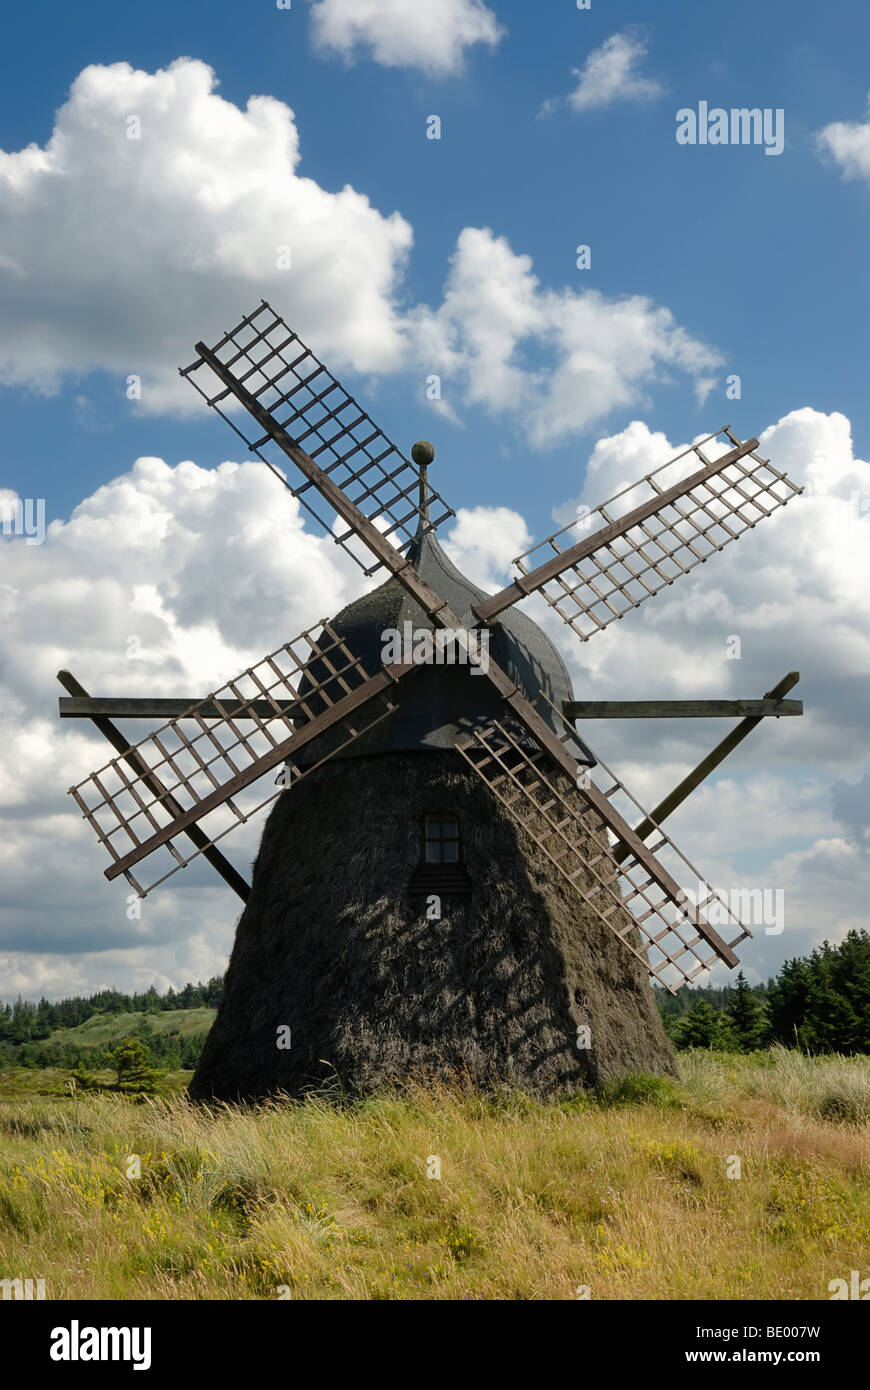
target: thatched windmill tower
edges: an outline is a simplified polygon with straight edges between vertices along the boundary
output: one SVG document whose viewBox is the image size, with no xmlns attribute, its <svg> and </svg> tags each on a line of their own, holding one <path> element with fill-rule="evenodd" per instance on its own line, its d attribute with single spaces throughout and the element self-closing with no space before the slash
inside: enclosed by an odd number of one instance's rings
<svg viewBox="0 0 870 1390">
<path fill-rule="evenodd" d="M 275 445 L 304 475 L 291 490 L 367 573 L 387 570 L 388 580 L 202 701 L 93 701 L 65 672 L 62 714 L 95 718 L 121 755 L 72 792 L 114 860 L 106 876 L 124 875 L 144 895 L 132 868 L 160 854 L 169 866 L 150 886 L 202 853 L 247 902 L 238 926 L 222 1005 L 190 1090 L 196 1098 L 252 1098 L 280 1092 L 296 1095 L 335 1077 L 352 1094 L 408 1077 L 466 1077 L 479 1086 L 513 1084 L 537 1093 L 568 1091 L 633 1071 L 668 1072 L 673 1064 L 647 975 L 673 989 L 719 960 L 735 966 L 734 945 L 751 935 L 661 830 L 661 821 L 764 715 L 800 713 L 799 702 L 782 700 L 795 675 L 757 701 L 614 702 L 607 706 L 575 701 L 566 667 L 548 637 L 515 604 L 538 591 L 584 640 L 786 502 L 798 489 L 729 431 L 714 460 L 696 445 L 686 452 L 696 470 L 674 481 L 675 459 L 601 506 L 597 530 L 589 518 L 542 543 L 549 558 L 529 568 L 521 556 L 515 581 L 495 596 L 483 593 L 453 567 L 433 534 L 449 511 L 426 483 L 431 445 L 415 445 L 412 466 L 265 302 L 212 349 L 200 343 L 188 375 L 213 407 L 239 400 L 264 433 L 246 443 L 276 473 L 264 449 Z M 655 811 L 632 828 L 639 806 L 573 727 L 577 718 L 738 713 L 745 719 Z M 215 843 L 253 810 L 239 799 L 283 763 L 278 797 L 265 826 L 250 889 Z M 132 749 L 106 716 L 172 714 L 164 727 Z M 713 906 L 731 930 L 726 941 L 708 919 Z M 199 381 L 212 373 L 223 388 L 211 397 Z M 313 507 L 325 499 L 338 520 L 326 522 Z"/>
<path fill-rule="evenodd" d="M 267 821 L 228 971 L 224 998 L 190 1090 L 195 1097 L 253 1096 L 282 1088 L 294 1094 L 335 1074 L 353 1092 L 414 1074 L 446 1076 L 459 1071 L 481 1086 L 509 1082 L 539 1092 L 573 1088 L 632 1070 L 665 1072 L 673 1065 L 645 968 L 591 912 L 572 901 L 562 877 L 530 834 L 522 830 L 454 748 L 460 732 L 501 715 L 496 692 L 466 664 L 421 664 L 399 687 L 394 715 L 281 794 Z M 515 609 L 491 630 L 490 653 L 532 699 L 542 686 L 555 703 L 573 699 L 570 678 L 554 646 L 537 625 Z M 377 669 L 386 630 L 435 631 L 430 619 L 394 578 L 340 612 L 330 625 L 369 669 Z M 486 596 L 457 571 L 431 533 L 420 533 L 408 555 L 417 570 L 470 626 L 471 606 Z M 292 1030 L 289 1050 L 276 1047 L 281 1024 Z"/>
</svg>

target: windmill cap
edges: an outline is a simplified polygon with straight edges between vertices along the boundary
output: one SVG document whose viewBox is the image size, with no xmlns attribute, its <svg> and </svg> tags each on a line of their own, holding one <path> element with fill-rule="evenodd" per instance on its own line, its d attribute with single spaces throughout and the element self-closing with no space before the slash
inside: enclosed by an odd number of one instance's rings
<svg viewBox="0 0 870 1390">
<path fill-rule="evenodd" d="M 411 456 L 415 463 L 422 466 L 431 464 L 435 456 L 435 449 L 431 442 L 424 440 L 419 440 L 412 445 Z"/>
<path fill-rule="evenodd" d="M 488 681 L 473 678 L 466 664 L 424 664 L 399 685 L 391 718 L 376 723 L 345 750 L 334 751 L 335 758 L 455 748 L 458 738 L 487 720 L 505 718 L 503 698 Z M 558 709 L 573 697 L 570 677 L 561 656 L 545 632 L 527 615 L 512 606 L 489 629 L 488 652 L 531 702 L 543 691 Z M 433 621 L 394 575 L 378 587 L 353 600 L 329 621 L 331 627 L 370 674 L 383 667 L 385 633 L 393 629 L 404 642 L 406 628 L 435 630 Z M 431 529 L 421 529 L 406 551 L 406 558 L 422 580 L 448 603 L 464 629 L 476 626 L 472 608 L 487 596 L 460 572 L 446 555 Z M 307 766 L 323 758 L 325 745 L 316 739 L 298 754 Z M 324 678 L 315 658 L 311 684 Z M 555 722 L 550 726 L 557 735 L 564 731 Z M 549 723 L 546 706 L 540 716 Z"/>
</svg>

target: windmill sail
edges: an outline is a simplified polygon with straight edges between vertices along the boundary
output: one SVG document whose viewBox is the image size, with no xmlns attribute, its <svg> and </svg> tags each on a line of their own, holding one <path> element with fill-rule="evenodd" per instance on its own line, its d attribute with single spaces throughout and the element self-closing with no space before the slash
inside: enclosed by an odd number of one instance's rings
<svg viewBox="0 0 870 1390">
<path fill-rule="evenodd" d="M 411 542 L 419 526 L 419 469 L 385 436 L 359 404 L 265 300 L 261 305 L 211 347 L 197 343 L 198 358 L 181 372 L 245 442 L 247 448 L 277 473 L 313 518 L 368 575 L 380 569 L 381 561 L 371 564 L 354 527 L 323 505 L 322 489 L 308 477 L 289 483 L 275 463 L 290 452 L 275 444 L 280 435 L 316 462 L 326 477 L 398 551 Z M 435 491 L 429 490 L 427 526 L 432 530 L 453 513 Z M 260 428 L 243 432 L 228 411 L 234 399 L 243 402 Z"/>
<path fill-rule="evenodd" d="M 568 883 L 594 913 L 645 964 L 651 976 L 672 993 L 720 960 L 735 966 L 734 946 L 752 935 L 658 825 L 653 846 L 645 846 L 629 835 L 621 842 L 622 862 L 617 864 L 610 841 L 623 838 L 627 825 L 619 808 L 620 799 L 643 815 L 642 808 L 601 760 L 597 767 L 611 782 L 605 791 L 597 787 L 589 772 L 582 773 L 574 787 L 544 748 L 530 750 L 527 742 L 520 743 L 506 725 L 496 721 L 474 731 L 457 744 L 458 751 L 504 805 L 519 826 L 529 833 Z M 707 919 L 715 905 L 718 917 L 728 924 L 729 940 L 724 940 Z M 687 891 L 675 880 L 674 871 L 687 878 L 692 886 Z"/>
<path fill-rule="evenodd" d="M 476 615 L 486 622 L 532 592 L 538 592 L 583 641 L 712 556 L 803 490 L 756 453 L 758 440 L 739 441 L 727 428 L 688 449 L 514 560 L 520 573 L 508 587 L 476 607 Z M 677 482 L 672 481 L 676 468 L 691 454 L 703 465 Z M 724 452 L 712 460 L 702 450 L 713 439 Z"/>
<path fill-rule="evenodd" d="M 142 896 L 243 823 L 278 795 L 283 786 L 304 776 L 393 712 L 390 689 L 406 668 L 384 668 L 372 677 L 325 621 L 298 636 L 153 733 L 69 790 L 113 860 L 105 876 L 111 880 L 123 874 Z M 143 887 L 130 870 L 151 855 L 155 856 L 152 880 Z M 279 777 L 280 785 L 255 786 L 267 773 L 285 763 L 290 773 Z M 196 824 L 203 830 L 196 848 L 189 849 L 184 836 Z M 294 761 L 304 748 L 309 752 L 304 764 Z"/>
<path fill-rule="evenodd" d="M 750 935 L 739 921 L 732 943 L 724 940 L 687 897 L 655 851 L 664 850 L 692 869 L 666 835 L 650 848 L 614 805 L 615 794 L 629 795 L 618 781 L 606 792 L 583 782 L 576 758 L 576 732 L 562 720 L 563 735 L 555 735 L 509 674 L 490 658 L 485 673 L 532 740 L 519 740 L 510 726 L 496 721 L 459 740 L 459 752 L 539 842 L 566 878 L 661 982 L 671 989 L 709 968 L 717 958 L 736 966 L 732 945 Z M 292 490 L 325 527 L 329 525 L 312 507 L 312 488 L 336 515 L 335 538 L 366 569 L 356 552 L 364 543 L 374 560 L 367 573 L 385 566 L 420 604 L 436 627 L 461 627 L 458 617 L 403 557 L 401 549 L 418 527 L 418 474 L 265 302 L 212 349 L 197 343 L 198 360 L 183 373 L 236 430 L 221 406 L 234 398 L 265 433 L 245 442 L 273 468 L 266 451 L 276 450 L 296 464 L 306 481 Z M 508 589 L 472 609 L 484 621 L 538 589 L 581 636 L 588 636 L 579 619 L 587 615 L 594 631 L 698 564 L 800 491 L 756 453 L 757 439 L 741 442 L 726 430 L 726 452 L 714 460 L 704 455 L 700 443 L 686 451 L 702 466 L 680 482 L 662 476 L 681 460 L 670 461 L 596 510 L 603 524 L 592 537 L 565 548 L 554 535 L 548 542 L 552 558 L 529 571 L 519 559 L 521 574 Z M 211 397 L 200 379 L 209 370 L 224 389 Z M 717 897 L 698 875 L 703 903 Z M 434 523 L 450 513 L 436 497 Z M 610 834 L 619 845 L 619 866 L 607 841 Z M 601 851 L 588 856 L 590 831 Z M 118 862 L 110 873 L 125 871 L 128 863 Z M 586 575 L 580 565 L 588 560 L 594 573 Z M 606 617 L 592 611 L 603 604 Z"/>
</svg>

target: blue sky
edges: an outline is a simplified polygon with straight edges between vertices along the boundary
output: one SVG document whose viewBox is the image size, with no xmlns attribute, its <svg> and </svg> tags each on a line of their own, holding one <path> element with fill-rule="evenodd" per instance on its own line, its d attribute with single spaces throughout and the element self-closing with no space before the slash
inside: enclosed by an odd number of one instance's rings
<svg viewBox="0 0 870 1390">
<path fill-rule="evenodd" d="M 585 13 L 568 3 L 500 4 L 493 9 L 509 31 L 496 51 L 470 48 L 462 76 L 439 78 L 363 60 L 350 66 L 312 54 L 305 0 L 284 12 L 264 2 L 249 6 L 209 4 L 69 7 L 15 7 L 6 21 L 7 61 L 0 101 L 0 126 L 6 151 L 45 141 L 73 80 L 87 64 L 124 61 L 150 72 L 188 54 L 213 66 L 223 98 L 243 107 L 250 94 L 269 93 L 293 107 L 301 134 L 301 171 L 332 191 L 350 182 L 386 214 L 397 208 L 414 227 L 414 248 L 404 289 L 409 300 L 437 301 L 457 235 L 464 226 L 488 226 L 534 260 L 534 270 L 546 287 L 596 288 L 608 295 L 642 294 L 668 306 L 686 330 L 719 349 L 744 384 L 741 402 L 727 402 L 718 392 L 700 409 L 679 382 L 655 392 L 648 421 L 677 438 L 728 422 L 745 435 L 811 399 L 819 410 L 841 409 L 852 421 L 857 445 L 867 453 L 867 187 L 840 181 L 813 149 L 812 133 L 830 121 L 859 119 L 866 103 L 870 15 L 846 0 L 833 3 L 639 4 L 595 4 Z M 171 459 L 226 453 L 222 432 L 157 418 L 144 429 L 124 401 L 122 382 L 107 375 L 84 383 L 96 417 L 87 429 L 77 419 L 72 385 L 49 402 L 8 391 L 1 394 L 5 483 L 25 493 L 38 478 L 50 515 L 65 516 L 86 487 L 115 475 L 120 458 L 146 450 Z M 464 429 L 439 429 L 439 467 L 448 496 L 470 505 L 503 497 L 546 527 L 548 495 L 531 486 L 513 426 L 471 413 Z M 571 70 L 610 35 L 638 25 L 650 45 L 642 67 L 667 88 L 660 100 L 534 119 L 543 102 L 571 90 Z M 787 148 L 781 157 L 765 157 L 759 147 L 681 148 L 674 141 L 675 110 L 702 99 L 713 105 L 784 108 Z M 424 411 L 409 406 L 407 380 L 381 384 L 383 426 L 402 440 L 432 429 Z M 574 482 L 583 450 L 597 435 L 591 428 L 547 455 L 553 502 Z M 425 117 L 432 111 L 443 117 L 443 140 L 425 141 Z M 579 242 L 592 247 L 592 271 L 576 271 L 574 249 Z M 619 427 L 632 413 L 615 411 L 606 422 Z M 496 446 L 509 449 L 509 475 Z"/>
<path fill-rule="evenodd" d="M 867 383 L 870 13 L 846 0 L 713 4 L 547 3 L 370 0 L 388 19 L 349 42 L 347 1 L 158 4 L 17 7 L 5 17 L 0 144 L 0 488 L 44 502 L 57 530 L 39 547 L 0 543 L 0 593 L 8 598 L 0 716 L 22 760 L 0 811 L 17 828 L 0 927 L 10 989 L 54 994 L 107 981 L 175 983 L 222 966 L 233 910 L 198 869 L 133 934 L 81 826 L 68 831 L 76 885 L 65 908 L 45 899 L 37 869 L 70 804 L 59 793 L 103 759 L 99 742 L 55 723 L 53 671 L 65 663 L 100 692 L 171 694 L 214 684 L 349 597 L 353 577 L 333 567 L 319 592 L 281 592 L 296 574 L 278 528 L 296 522 L 258 481 L 209 483 L 211 501 L 169 542 L 154 499 L 176 488 L 175 521 L 189 504 L 188 482 L 132 472 L 139 456 L 211 470 L 240 456 L 226 427 L 195 412 L 171 377 L 199 337 L 217 333 L 266 296 L 330 363 L 402 448 L 423 435 L 436 442 L 436 486 L 465 517 L 451 541 L 471 574 L 494 587 L 506 581 L 508 561 L 579 497 L 592 505 L 668 452 L 727 422 L 743 437 L 770 430 L 777 457 L 810 491 L 801 519 L 747 538 L 693 581 L 694 609 L 663 597 L 572 656 L 577 696 L 755 695 L 798 663 L 816 703 L 799 737 L 785 721 L 764 732 L 756 759 L 736 765 L 697 802 L 722 834 L 674 819 L 708 873 L 785 884 L 795 906 L 793 933 L 762 942 L 759 973 L 820 939 L 859 924 L 867 887 L 866 614 Z M 696 729 L 604 730 L 593 738 L 652 802 L 725 731 L 708 723 Z M 783 110 L 786 148 L 775 157 L 756 146 L 678 146 L 675 112 L 698 103 Z M 631 58 L 609 97 L 578 98 L 584 67 L 617 44 Z M 245 569 L 234 610 L 207 581 L 215 548 L 228 544 Z M 152 658 L 132 669 L 123 648 L 151 583 Z M 289 236 L 297 266 L 282 279 L 273 272 L 274 246 Z M 724 635 L 744 633 L 743 662 L 722 664 Z M 122 121 L 139 110 L 142 149 L 123 139 Z M 782 821 L 774 841 L 754 832 L 773 806 Z M 478 42 L 444 41 L 449 26 L 477 26 Z M 424 396 L 430 372 L 442 377 L 440 409 Z M 128 374 L 143 375 L 142 402 L 125 398 Z M 725 378 L 739 373 L 741 399 L 725 399 Z M 188 952 L 175 944 L 179 924 L 200 943 Z M 591 247 L 591 269 L 577 269 L 575 247 Z M 442 120 L 441 140 L 425 138 L 430 114 Z M 289 134 L 299 140 L 298 164 L 284 149 Z M 430 32 L 412 16 L 434 13 Z M 246 116 L 251 96 L 270 101 Z"/>
</svg>

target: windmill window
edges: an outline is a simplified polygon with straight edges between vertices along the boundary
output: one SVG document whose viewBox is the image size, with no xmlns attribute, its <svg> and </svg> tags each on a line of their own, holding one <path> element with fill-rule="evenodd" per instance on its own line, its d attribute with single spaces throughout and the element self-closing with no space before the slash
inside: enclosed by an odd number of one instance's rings
<svg viewBox="0 0 870 1390">
<path fill-rule="evenodd" d="M 457 864 L 459 860 L 459 822 L 454 818 L 427 816 L 424 822 L 424 861 L 429 864 Z"/>
</svg>

